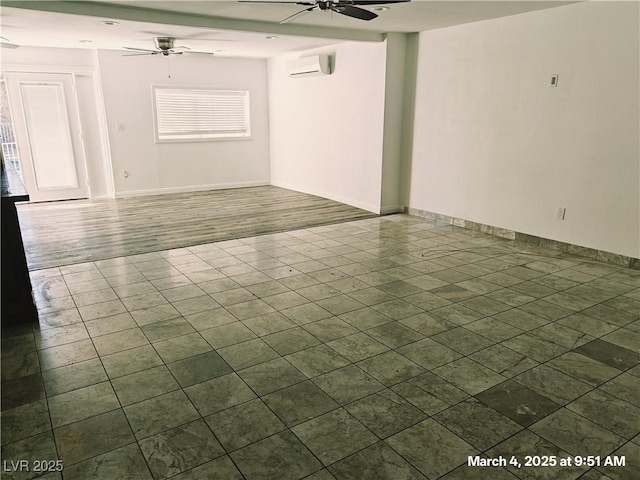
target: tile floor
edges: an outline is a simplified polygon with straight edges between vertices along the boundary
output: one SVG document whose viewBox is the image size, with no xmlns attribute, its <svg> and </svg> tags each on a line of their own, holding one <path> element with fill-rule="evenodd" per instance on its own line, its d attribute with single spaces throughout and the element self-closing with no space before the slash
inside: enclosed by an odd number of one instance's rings
<svg viewBox="0 0 640 480">
<path fill-rule="evenodd" d="M 40 326 L 5 329 L 2 333 L 2 478 L 91 479 L 367 479 L 637 479 L 640 454 L 640 272 L 572 257 L 405 215 L 385 217 L 31 272 L 40 315 Z M 522 467 L 467 467 L 468 456 L 518 458 Z M 572 465 L 524 466 L 526 455 L 534 462 L 572 458 Z M 605 461 L 625 457 L 625 467 L 604 466 Z M 595 456 L 577 466 L 575 456 Z M 65 470 L 55 472 L 60 459 Z M 591 469 L 586 462 L 601 462 Z"/>
</svg>

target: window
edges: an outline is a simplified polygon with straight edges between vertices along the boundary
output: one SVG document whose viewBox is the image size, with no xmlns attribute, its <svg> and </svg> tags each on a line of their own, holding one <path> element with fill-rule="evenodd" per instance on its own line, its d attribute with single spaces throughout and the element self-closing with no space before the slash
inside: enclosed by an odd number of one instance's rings
<svg viewBox="0 0 640 480">
<path fill-rule="evenodd" d="M 249 91 L 236 91 L 201 88 L 186 88 L 153 86 L 153 94 L 155 117 L 155 128 L 156 140 L 160 142 L 181 141 L 208 139 L 237 139 L 250 137 L 249 104 Z"/>
</svg>

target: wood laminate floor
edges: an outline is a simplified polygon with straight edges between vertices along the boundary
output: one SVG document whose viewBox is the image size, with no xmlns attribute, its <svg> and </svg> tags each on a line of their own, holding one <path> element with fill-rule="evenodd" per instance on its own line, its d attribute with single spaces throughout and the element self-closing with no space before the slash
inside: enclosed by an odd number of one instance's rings
<svg viewBox="0 0 640 480">
<path fill-rule="evenodd" d="M 162 195 L 102 201 L 74 201 L 18 205 L 18 210 L 29 269 L 34 270 L 141 253 L 145 253 L 218 241 L 373 217 L 370 212 L 319 197 L 271 186 Z"/>
</svg>

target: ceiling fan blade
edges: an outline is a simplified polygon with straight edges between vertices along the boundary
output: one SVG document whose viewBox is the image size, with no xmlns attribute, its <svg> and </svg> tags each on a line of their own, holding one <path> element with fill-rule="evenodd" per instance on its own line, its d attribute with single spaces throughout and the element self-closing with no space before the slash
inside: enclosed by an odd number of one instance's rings
<svg viewBox="0 0 640 480">
<path fill-rule="evenodd" d="M 155 50 L 143 49 L 139 48 L 127 47 L 125 45 L 124 49 L 128 50 L 144 52 L 155 54 L 159 52 Z"/>
<path fill-rule="evenodd" d="M 190 51 L 183 52 L 189 56 L 196 55 L 201 55 L 212 56 L 215 54 L 211 52 L 195 51 L 190 50 Z"/>
<path fill-rule="evenodd" d="M 294 20 L 294 19 L 315 9 L 316 9 L 316 5 L 312 7 L 308 8 L 293 14 L 287 17 L 278 23 L 282 24 L 287 23 Z"/>
<path fill-rule="evenodd" d="M 384 4 L 403 3 L 409 2 L 412 0 L 354 0 L 350 2 L 347 3 L 354 5 L 380 5 Z"/>
<path fill-rule="evenodd" d="M 378 17 L 378 15 L 368 10 L 367 10 L 349 5 L 344 6 L 340 6 L 336 8 L 332 8 L 331 10 L 343 15 L 362 20 L 368 21 Z"/>
<path fill-rule="evenodd" d="M 140 53 L 124 54 L 121 56 L 133 56 L 150 55 L 156 55 L 160 53 L 161 52 L 149 52 L 147 53 Z"/>
<path fill-rule="evenodd" d="M 6 37 L 0 36 L 1 41 L 0 42 L 1 47 L 4 48 L 14 49 L 19 48 L 19 45 L 11 43 L 10 42 Z"/>
<path fill-rule="evenodd" d="M 252 3 L 275 4 L 286 4 L 297 5 L 310 6 L 314 6 L 317 4 L 314 2 L 294 2 L 288 1 L 268 0 L 264 1 L 260 0 L 238 0 L 240 4 L 241 3 Z"/>
</svg>

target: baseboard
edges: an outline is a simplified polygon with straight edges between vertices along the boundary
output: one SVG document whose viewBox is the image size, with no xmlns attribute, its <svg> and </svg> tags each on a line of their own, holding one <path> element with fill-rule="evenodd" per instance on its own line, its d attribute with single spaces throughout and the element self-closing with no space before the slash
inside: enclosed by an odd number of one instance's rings
<svg viewBox="0 0 640 480">
<path fill-rule="evenodd" d="M 517 242 L 562 251 L 562 252 L 614 265 L 640 270 L 640 260 L 637 258 L 590 248 L 527 234 L 454 217 L 433 212 L 412 208 L 405 208 L 405 213 L 430 220 L 442 222 L 463 228 L 497 236 Z"/>
<path fill-rule="evenodd" d="M 91 196 L 89 199 L 89 200 L 94 201 L 100 201 L 109 200 L 115 198 L 107 195 L 99 195 L 97 196 Z"/>
<path fill-rule="evenodd" d="M 134 190 L 116 192 L 116 198 L 123 198 L 141 196 L 156 195 L 176 193 L 184 193 L 202 191 L 251 187 L 264 186 L 270 186 L 270 180 L 262 180 L 264 181 L 244 182 L 239 182 L 219 184 L 202 185 L 158 188 L 154 189 Z"/>
<path fill-rule="evenodd" d="M 302 187 L 284 182 L 271 180 L 271 185 L 320 197 L 332 200 L 359 208 L 376 214 L 380 214 L 380 207 L 376 205 L 368 204 L 352 198 L 339 195 L 330 192 L 322 191 L 310 188 Z"/>
<path fill-rule="evenodd" d="M 381 207 L 380 211 L 380 215 L 387 215 L 400 213 L 404 213 L 405 209 L 405 207 L 401 205 L 396 205 L 394 206 L 387 206 Z"/>
</svg>

